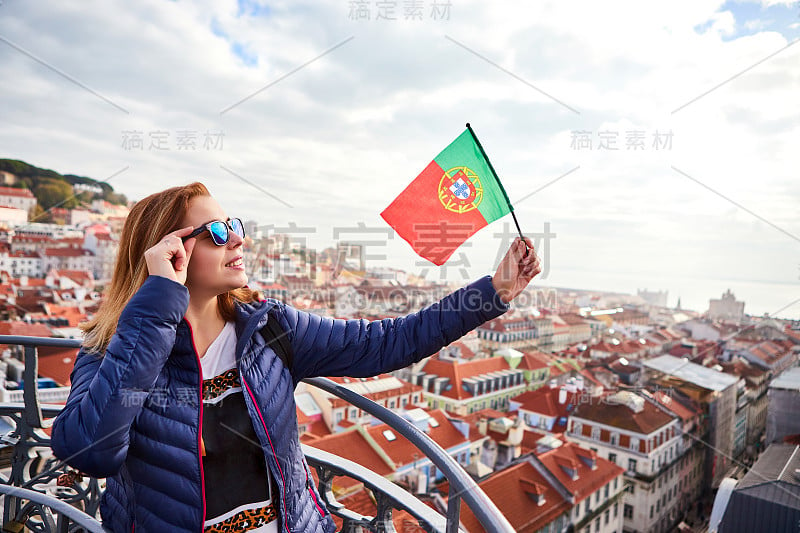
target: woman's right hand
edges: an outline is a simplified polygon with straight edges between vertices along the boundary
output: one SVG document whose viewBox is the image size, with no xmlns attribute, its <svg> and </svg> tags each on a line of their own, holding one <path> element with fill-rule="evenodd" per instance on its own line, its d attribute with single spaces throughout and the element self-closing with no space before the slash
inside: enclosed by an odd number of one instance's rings
<svg viewBox="0 0 800 533">
<path fill-rule="evenodd" d="M 144 255 L 149 274 L 164 277 L 182 284 L 186 283 L 187 267 L 196 241 L 193 237 L 184 243 L 182 237 L 191 233 L 194 228 L 189 226 L 173 232 L 165 236 L 156 244 L 147 250 Z"/>
</svg>

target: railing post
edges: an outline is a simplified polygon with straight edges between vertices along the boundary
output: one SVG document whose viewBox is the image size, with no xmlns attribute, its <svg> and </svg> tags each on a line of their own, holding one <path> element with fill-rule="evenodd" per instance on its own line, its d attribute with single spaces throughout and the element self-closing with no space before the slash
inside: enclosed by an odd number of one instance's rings
<svg viewBox="0 0 800 533">
<path fill-rule="evenodd" d="M 454 483 L 450 483 L 449 488 L 447 514 L 447 526 L 446 533 L 457 533 L 459 529 L 460 517 L 461 496 Z"/>
<path fill-rule="evenodd" d="M 389 425 L 424 453 L 431 461 L 448 479 L 452 490 L 458 491 L 458 506 L 453 508 L 448 504 L 446 531 L 451 531 L 451 527 L 459 528 L 458 512 L 460 512 L 460 500 L 464 498 L 472 512 L 484 528 L 493 533 L 510 533 L 514 531 L 509 521 L 474 481 L 453 458 L 426 434 L 418 429 L 410 422 L 396 413 L 329 379 L 328 378 L 306 378 L 304 382 L 345 400 Z M 455 518 L 451 518 L 451 512 L 455 512 Z"/>
<path fill-rule="evenodd" d="M 24 384 L 23 394 L 25 409 L 25 419 L 28 425 L 33 428 L 43 428 L 42 415 L 38 395 L 38 362 L 37 349 L 35 345 L 24 345 L 24 357 L 25 361 L 23 374 Z"/>
</svg>

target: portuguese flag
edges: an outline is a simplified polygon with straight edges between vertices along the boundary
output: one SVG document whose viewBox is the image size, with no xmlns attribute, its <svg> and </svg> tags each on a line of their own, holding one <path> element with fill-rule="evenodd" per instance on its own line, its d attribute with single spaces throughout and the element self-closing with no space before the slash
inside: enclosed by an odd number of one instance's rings
<svg viewBox="0 0 800 533">
<path fill-rule="evenodd" d="M 432 161 L 380 215 L 422 257 L 437 265 L 445 263 L 458 247 L 477 231 L 512 211 L 508 198 L 488 159 L 469 125 L 467 129 L 438 155 Z"/>
</svg>

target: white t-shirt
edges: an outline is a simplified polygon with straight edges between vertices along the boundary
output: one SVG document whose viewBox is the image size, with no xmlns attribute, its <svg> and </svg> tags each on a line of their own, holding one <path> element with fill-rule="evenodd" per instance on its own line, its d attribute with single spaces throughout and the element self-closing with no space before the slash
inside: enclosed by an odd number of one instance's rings
<svg viewBox="0 0 800 533">
<path fill-rule="evenodd" d="M 245 404 L 235 359 L 236 335 L 234 324 L 230 321 L 208 348 L 205 355 L 200 359 L 203 376 L 203 461 L 206 501 L 206 519 L 204 533 L 216 533 L 226 531 L 246 531 L 252 533 L 278 533 L 277 514 L 272 503 L 271 482 L 263 452 Z"/>
</svg>

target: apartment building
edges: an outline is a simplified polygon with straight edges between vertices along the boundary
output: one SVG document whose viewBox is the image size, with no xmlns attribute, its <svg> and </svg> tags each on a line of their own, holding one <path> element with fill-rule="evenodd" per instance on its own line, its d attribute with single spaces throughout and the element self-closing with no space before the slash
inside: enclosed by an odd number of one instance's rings
<svg viewBox="0 0 800 533">
<path fill-rule="evenodd" d="M 421 386 L 423 395 L 428 407 L 434 409 L 439 408 L 458 415 L 463 415 L 487 408 L 508 411 L 510 399 L 524 391 L 527 387 L 522 370 L 512 369 L 505 357 L 495 357 L 467 360 L 431 357 L 413 369 L 397 372 L 410 382 Z"/>
<path fill-rule="evenodd" d="M 643 361 L 646 372 L 646 378 L 652 386 L 658 387 L 662 390 L 672 390 L 696 403 L 701 409 L 708 422 L 705 433 L 701 436 L 707 443 L 703 477 L 706 482 L 706 488 L 717 488 L 726 474 L 734 464 L 731 459 L 734 452 L 735 428 L 735 420 L 737 408 L 737 391 L 740 378 L 669 355 L 664 355 L 659 357 Z"/>
<path fill-rule="evenodd" d="M 678 474 L 683 468 L 682 457 L 689 449 L 682 437 L 680 418 L 660 405 L 649 393 L 637 394 L 631 391 L 619 391 L 588 402 L 580 403 L 570 416 L 567 438 L 586 448 L 597 451 L 600 456 L 624 468 L 628 487 L 624 509 L 624 531 L 664 532 L 670 530 L 681 515 L 680 499 L 684 481 Z M 694 478 L 699 481 L 702 472 L 697 468 Z"/>
</svg>

